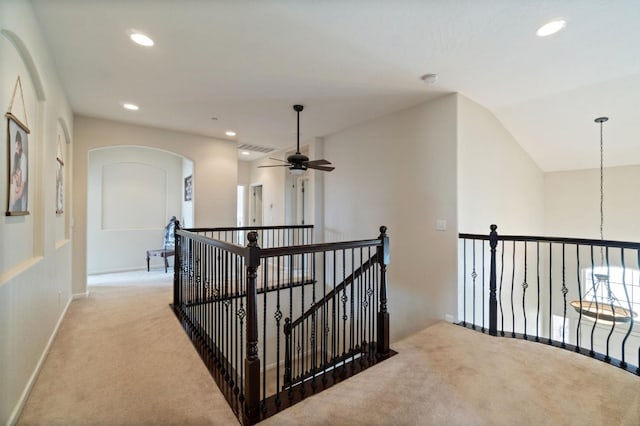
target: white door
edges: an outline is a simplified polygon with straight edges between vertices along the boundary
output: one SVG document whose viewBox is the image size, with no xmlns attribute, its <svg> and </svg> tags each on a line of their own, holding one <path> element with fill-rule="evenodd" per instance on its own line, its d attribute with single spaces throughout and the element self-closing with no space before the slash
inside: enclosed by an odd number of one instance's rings
<svg viewBox="0 0 640 426">
<path fill-rule="evenodd" d="M 255 185 L 251 187 L 250 222 L 249 226 L 262 226 L 263 222 L 262 192 L 262 185 Z"/>
</svg>

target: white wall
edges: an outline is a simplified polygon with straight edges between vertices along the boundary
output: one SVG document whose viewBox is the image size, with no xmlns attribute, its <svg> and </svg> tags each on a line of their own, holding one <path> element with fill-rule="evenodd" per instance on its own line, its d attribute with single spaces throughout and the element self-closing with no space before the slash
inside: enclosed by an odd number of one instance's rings
<svg viewBox="0 0 640 426">
<path fill-rule="evenodd" d="M 87 242 L 87 218 L 88 164 L 89 151 L 110 146 L 141 146 L 155 148 L 171 152 L 194 161 L 194 194 L 193 198 L 194 218 L 194 227 L 229 226 L 235 224 L 236 202 L 237 152 L 235 143 L 200 136 L 80 116 L 76 116 L 74 123 L 74 154 L 75 178 L 74 217 L 75 223 L 73 269 L 73 291 L 77 294 L 86 292 L 87 262 L 86 258 Z"/>
<path fill-rule="evenodd" d="M 55 211 L 56 145 L 59 121 L 70 127 L 74 123 L 72 114 L 30 3 L 23 1 L 5 0 L 0 2 L 0 100 L 6 112 L 10 103 L 17 77 L 21 77 L 26 113 L 24 117 L 22 100 L 17 98 L 12 111 L 29 126 L 29 216 L 3 217 L 0 221 L 0 424 L 14 422 L 19 413 L 61 319 L 71 299 L 71 244 L 66 230 L 58 233 L 58 223 L 67 221 L 70 210 L 57 217 Z M 3 158 L 0 162 L 0 203 L 4 212 L 8 198 L 7 161 Z M 4 135 L 0 140 L 0 153 L 4 158 L 10 150 Z M 64 163 L 70 178 L 73 165 L 70 158 Z M 67 184 L 66 198 L 69 202 L 73 192 Z M 72 143 L 74 136 L 70 133 L 67 142 Z M 6 121 L 3 116 L 2 128 L 6 129 Z"/>
<path fill-rule="evenodd" d="M 327 240 L 333 241 L 378 237 L 380 225 L 387 225 L 391 243 L 391 261 L 388 280 L 389 308 L 391 323 L 391 340 L 395 341 L 457 311 L 457 225 L 456 180 L 456 95 L 449 95 L 419 106 L 383 117 L 325 138 L 324 157 L 335 164 L 336 170 L 324 176 L 325 228 Z M 436 219 L 445 219 L 448 223 L 448 231 L 435 231 Z"/>
<path fill-rule="evenodd" d="M 251 187 L 257 185 L 262 185 L 263 225 L 268 226 L 272 225 L 276 226 L 285 224 L 285 187 L 286 175 L 288 171 L 287 167 L 259 168 L 257 166 L 274 164 L 274 161 L 267 158 L 262 158 L 251 163 L 250 178 L 249 176 L 248 206 L 250 212 L 251 194 Z M 271 157 L 285 160 L 285 156 L 284 151 L 270 154 Z M 251 225 L 251 219 L 249 216 L 247 225 Z"/>
<path fill-rule="evenodd" d="M 182 171 L 181 190 L 182 216 L 177 216 L 181 222 L 181 226 L 185 228 L 190 228 L 194 226 L 194 208 L 193 210 L 194 201 L 193 199 L 189 201 L 185 201 L 184 196 L 184 182 L 185 178 L 189 176 L 193 176 L 194 166 L 194 162 L 183 157 L 182 162 Z"/>
<path fill-rule="evenodd" d="M 542 172 L 529 156 L 489 110 L 461 95 L 458 95 L 458 215 L 460 232 L 486 234 L 490 232 L 490 224 L 498 225 L 498 233 L 524 235 L 539 235 L 543 233 L 544 219 L 544 177 Z"/>
<path fill-rule="evenodd" d="M 181 217 L 183 194 L 183 158 L 166 152 L 154 149 L 135 147 L 112 147 L 89 151 L 87 242 L 87 270 L 88 274 L 141 269 L 146 268 L 145 251 L 153 249 L 163 248 L 164 227 L 172 216 Z M 159 258 L 151 258 L 152 266 L 163 265 L 163 260 Z"/>
<path fill-rule="evenodd" d="M 555 236 L 600 239 L 600 169 L 584 170 L 546 173 L 544 181 L 545 199 L 545 231 L 548 235 Z M 628 166 L 604 168 L 604 238 L 609 240 L 640 241 L 640 222 L 637 217 L 640 210 L 640 191 L 637 186 L 640 181 L 640 166 Z"/>
<path fill-rule="evenodd" d="M 490 111 L 462 95 L 458 95 L 458 215 L 460 232 L 465 233 L 489 234 L 491 224 L 497 224 L 499 234 L 524 235 L 542 235 L 544 231 L 544 175 L 535 163 Z M 480 323 L 483 311 L 487 315 L 489 256 L 485 256 L 485 265 L 482 269 L 482 244 L 469 241 L 466 247 L 466 279 L 464 266 L 459 267 L 459 303 L 458 320 L 472 321 L 474 314 L 476 322 Z M 511 303 L 506 290 L 504 295 L 498 294 L 505 312 L 505 329 L 511 329 Z M 521 283 L 524 279 L 522 252 L 518 251 L 514 275 Z M 523 288 L 518 284 L 515 289 L 515 310 L 520 313 Z M 475 290 L 476 309 L 473 311 L 474 289 L 473 271 L 480 275 L 485 272 L 485 294 L 482 293 L 482 277 L 477 277 Z M 527 305 L 527 314 L 529 318 L 535 317 L 536 306 L 529 306 L 536 301 L 530 295 Z M 463 251 L 465 245 L 460 243 L 458 258 L 459 265 L 463 266 L 465 257 Z M 465 295 L 467 308 L 465 313 L 462 308 Z M 474 269 L 473 248 L 477 256 Z M 462 286 L 466 281 L 466 293 Z M 533 321 L 528 321 L 528 327 L 532 325 Z M 521 320 L 519 315 L 516 321 Z"/>
</svg>

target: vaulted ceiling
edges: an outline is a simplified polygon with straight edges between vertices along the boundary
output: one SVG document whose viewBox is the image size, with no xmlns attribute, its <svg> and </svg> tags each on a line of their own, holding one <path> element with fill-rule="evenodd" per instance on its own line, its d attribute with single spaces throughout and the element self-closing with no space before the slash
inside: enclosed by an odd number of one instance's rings
<svg viewBox="0 0 640 426">
<path fill-rule="evenodd" d="M 637 0 L 484 0 L 314 1 L 296 0 L 230 1 L 182 0 L 32 0 L 73 110 L 78 114 L 189 132 L 254 145 L 285 149 L 295 144 L 295 102 L 305 105 L 301 124 L 302 139 L 321 137 L 447 93 L 458 92 L 490 110 L 544 171 L 590 168 L 599 166 L 599 128 L 592 120 L 605 114 L 612 119 L 605 125 L 605 165 L 640 164 L 640 4 Z M 557 17 L 567 21 L 565 30 L 545 38 L 536 37 L 536 28 Z M 136 29 L 154 38 L 155 46 L 147 48 L 132 43 L 128 36 Z M 419 77 L 427 73 L 438 73 L 437 83 L 428 86 Z M 141 108 L 134 112 L 121 108 L 124 102 L 133 102 Z M 225 136 L 226 130 L 235 130 L 236 137 Z"/>
</svg>

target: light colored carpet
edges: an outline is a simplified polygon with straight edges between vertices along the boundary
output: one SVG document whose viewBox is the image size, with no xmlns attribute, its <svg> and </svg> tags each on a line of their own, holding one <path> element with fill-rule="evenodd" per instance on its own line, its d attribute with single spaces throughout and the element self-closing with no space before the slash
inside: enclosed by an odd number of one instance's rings
<svg viewBox="0 0 640 426">
<path fill-rule="evenodd" d="M 172 275 L 154 271 L 145 273 L 114 274 L 91 277 L 88 299 L 73 300 L 18 423 L 28 425 L 169 425 L 238 424 L 237 420 L 201 361 L 169 306 L 172 296 Z"/>
<path fill-rule="evenodd" d="M 439 323 L 393 345 L 398 355 L 326 391 L 311 397 L 265 421 L 266 425 L 640 425 L 640 377 L 586 357 L 540 344 L 504 338 L 495 338 L 446 323 Z M 89 297 L 72 303 L 19 422 L 25 425 L 162 425 L 166 424 L 223 425 L 238 423 L 168 306 L 171 301 L 171 276 L 153 271 L 149 273 L 119 274 L 94 278 Z"/>
</svg>

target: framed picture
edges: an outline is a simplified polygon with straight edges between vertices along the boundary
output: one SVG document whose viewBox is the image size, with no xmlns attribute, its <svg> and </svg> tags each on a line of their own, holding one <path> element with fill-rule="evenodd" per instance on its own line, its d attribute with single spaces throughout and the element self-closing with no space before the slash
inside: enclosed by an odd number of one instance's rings
<svg viewBox="0 0 640 426">
<path fill-rule="evenodd" d="M 192 199 L 193 184 L 192 175 L 189 176 L 185 178 L 184 189 L 184 201 L 191 201 Z"/>
<path fill-rule="evenodd" d="M 28 207 L 28 194 L 29 172 L 28 164 L 29 150 L 28 135 L 30 132 L 26 125 L 21 122 L 10 112 L 5 114 L 7 121 L 7 140 L 9 163 L 8 171 L 9 175 L 8 184 L 9 184 L 7 216 L 17 216 L 29 214 Z"/>
<path fill-rule="evenodd" d="M 63 147 L 61 137 L 59 133 L 57 140 L 56 170 L 56 214 L 63 214 L 64 206 L 64 174 Z"/>
</svg>

